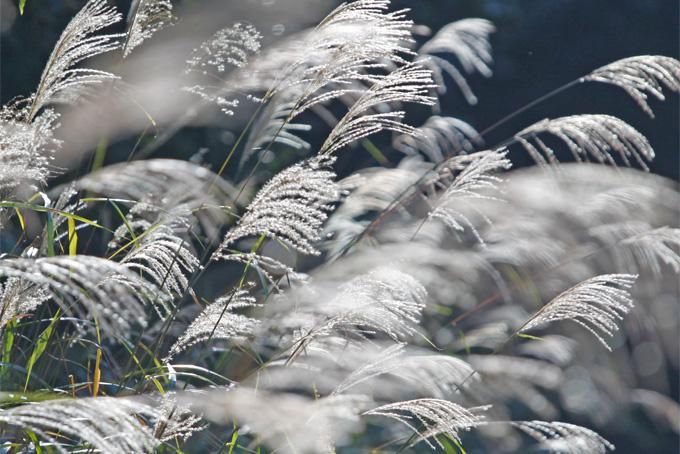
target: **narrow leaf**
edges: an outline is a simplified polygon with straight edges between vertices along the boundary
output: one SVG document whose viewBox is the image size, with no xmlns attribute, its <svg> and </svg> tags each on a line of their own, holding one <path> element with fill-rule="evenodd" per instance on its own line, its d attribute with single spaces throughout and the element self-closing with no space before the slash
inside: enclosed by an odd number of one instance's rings
<svg viewBox="0 0 680 454">
<path fill-rule="evenodd" d="M 69 250 L 69 255 L 74 256 L 77 254 L 78 236 L 76 231 L 75 220 L 72 218 L 68 218 L 67 221 L 68 228 Z"/>
<path fill-rule="evenodd" d="M 52 333 L 60 315 L 60 310 L 57 310 L 48 327 L 41 333 L 36 342 L 36 344 L 27 362 L 27 374 L 24 388 L 24 392 L 26 392 L 30 379 L 33 367 L 45 350 Z"/>
</svg>

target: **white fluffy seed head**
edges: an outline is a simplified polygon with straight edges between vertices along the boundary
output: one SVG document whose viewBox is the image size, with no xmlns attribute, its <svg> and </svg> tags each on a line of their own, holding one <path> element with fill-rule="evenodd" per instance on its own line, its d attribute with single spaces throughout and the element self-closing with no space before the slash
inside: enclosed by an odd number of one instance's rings
<svg viewBox="0 0 680 454">
<path fill-rule="evenodd" d="M 106 453 L 121 452 L 138 453 L 153 452 L 159 443 L 148 426 L 142 422 L 140 416 L 156 418 L 158 414 L 154 408 L 141 402 L 122 398 L 104 397 L 93 398 L 61 399 L 25 404 L 0 411 L 0 423 L 33 431 L 39 436 L 66 452 L 62 447 L 63 438 L 81 440 L 90 445 L 98 451 Z M 68 435 L 66 437 L 58 437 L 54 434 Z"/>
<path fill-rule="evenodd" d="M 460 443 L 460 431 L 465 431 L 483 424 L 484 419 L 482 413 L 487 407 L 466 408 L 456 403 L 445 400 L 428 398 L 393 403 L 384 405 L 365 412 L 364 415 L 382 416 L 396 420 L 408 426 L 418 437 L 413 444 L 424 440 L 431 448 L 435 448 L 431 440 L 435 442 L 444 450 L 443 444 L 435 437 L 440 434 L 445 434 Z M 418 425 L 422 425 L 423 429 L 418 429 Z"/>
<path fill-rule="evenodd" d="M 279 173 L 263 186 L 249 205 L 237 225 L 228 232 L 217 252 L 212 256 L 215 260 L 237 241 L 243 238 L 263 235 L 284 242 L 302 254 L 316 255 L 320 253 L 314 245 L 320 238 L 321 230 L 333 203 L 342 198 L 342 192 L 338 184 L 334 183 L 335 173 L 329 169 L 335 158 L 320 156 L 292 166 Z"/>
<path fill-rule="evenodd" d="M 486 19 L 470 18 L 450 23 L 440 30 L 418 50 L 417 61 L 432 70 L 438 94 L 445 94 L 447 90 L 444 78 L 445 74 L 451 77 L 462 93 L 469 104 L 473 105 L 477 103 L 477 98 L 472 91 L 466 79 L 465 74 L 478 73 L 486 77 L 491 77 L 491 65 L 493 61 L 489 39 L 489 35 L 495 31 L 494 25 Z M 451 54 L 458 58 L 462 71 L 447 59 L 437 54 Z"/>
<path fill-rule="evenodd" d="M 639 164 L 643 169 L 648 170 L 647 161 L 651 161 L 654 157 L 654 152 L 646 137 L 621 119 L 612 116 L 599 114 L 584 114 L 543 120 L 517 133 L 515 138 L 538 164 L 554 164 L 558 162 L 554 152 L 538 135 L 546 133 L 553 135 L 562 141 L 568 148 L 577 161 L 593 159 L 598 162 L 617 165 L 612 153 L 616 153 L 625 165 L 631 166 L 631 158 Z"/>
<path fill-rule="evenodd" d="M 617 323 L 634 307 L 629 291 L 638 276 L 625 274 L 608 274 L 594 277 L 580 283 L 559 295 L 547 304 L 525 323 L 519 332 L 523 333 L 539 326 L 556 321 L 565 320 L 570 320 L 582 326 L 592 333 L 607 349 L 611 350 L 603 336 L 611 337 L 619 329 Z"/>
<path fill-rule="evenodd" d="M 664 100 L 663 88 L 676 92 L 680 91 L 680 61 L 671 57 L 652 55 L 643 55 L 621 59 L 597 69 L 581 80 L 606 83 L 621 87 L 652 119 L 654 115 L 648 101 L 650 96 L 662 101 Z"/>
<path fill-rule="evenodd" d="M 413 64 L 407 64 L 393 71 L 385 77 L 378 81 L 362 94 L 345 115 L 336 125 L 320 149 L 321 154 L 332 154 L 346 146 L 370 135 L 386 130 L 409 135 L 417 134 L 416 128 L 402 123 L 404 112 L 399 111 L 371 112 L 378 106 L 399 103 L 413 103 L 427 105 L 432 105 L 434 100 L 428 93 L 429 89 L 433 87 L 431 72 L 421 66 Z"/>
<path fill-rule="evenodd" d="M 128 22 L 129 24 L 123 49 L 123 56 L 126 57 L 137 47 L 150 38 L 157 32 L 166 27 L 173 24 L 175 19 L 172 13 L 172 4 L 170 0 L 136 0 L 133 4 Z"/>
<path fill-rule="evenodd" d="M 613 445 L 594 431 L 577 425 L 561 422 L 531 421 L 510 422 L 515 427 L 540 443 L 540 447 L 550 452 L 558 453 L 581 454 L 604 454 L 615 449 Z"/>
<path fill-rule="evenodd" d="M 37 90 L 33 95 L 28 120 L 32 120 L 42 108 L 51 103 L 73 103 L 91 87 L 116 78 L 113 74 L 105 71 L 83 68 L 73 68 L 78 64 L 85 60 L 116 49 L 120 47 L 121 34 L 112 34 L 94 35 L 99 31 L 120 21 L 122 17 L 113 6 L 109 6 L 106 0 L 90 0 L 68 24 L 57 42 L 44 70 Z"/>
</svg>

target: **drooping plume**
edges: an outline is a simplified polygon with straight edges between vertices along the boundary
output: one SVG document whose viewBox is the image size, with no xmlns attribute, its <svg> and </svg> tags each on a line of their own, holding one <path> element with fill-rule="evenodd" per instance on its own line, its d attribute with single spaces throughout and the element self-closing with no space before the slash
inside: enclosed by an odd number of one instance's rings
<svg viewBox="0 0 680 454">
<path fill-rule="evenodd" d="M 594 431 L 577 425 L 561 422 L 529 421 L 524 421 L 520 422 L 511 422 L 512 425 L 539 442 L 541 448 L 553 453 L 588 454 L 604 454 L 615 449 L 613 445 Z"/>
<path fill-rule="evenodd" d="M 300 253 L 315 255 L 319 253 L 314 244 L 320 239 L 320 232 L 333 203 L 341 199 L 342 191 L 334 181 L 335 175 L 329 168 L 335 159 L 327 157 L 317 157 L 292 166 L 276 175 L 262 187 L 248 207 L 236 226 L 227 233 L 218 251 L 213 256 L 214 260 L 225 254 L 226 249 L 242 238 L 262 235 L 286 243 Z"/>
<path fill-rule="evenodd" d="M 367 416 L 382 416 L 396 420 L 408 426 L 417 436 L 413 444 L 424 440 L 431 448 L 435 448 L 433 441 L 441 448 L 445 449 L 436 436 L 440 434 L 444 434 L 460 443 L 460 437 L 459 432 L 468 430 L 482 424 L 484 420 L 482 413 L 488 407 L 467 408 L 450 401 L 438 399 L 418 399 L 409 401 L 398 402 L 384 405 L 370 410 L 363 414 Z"/>
<path fill-rule="evenodd" d="M 239 341 L 250 336 L 258 325 L 259 321 L 250 317 L 236 313 L 240 309 L 248 308 L 255 305 L 255 299 L 248 295 L 246 291 L 241 290 L 229 295 L 221 297 L 208 305 L 188 327 L 170 350 L 168 358 L 198 343 L 209 339 Z"/>
<path fill-rule="evenodd" d="M 491 77 L 491 70 L 490 66 L 493 61 L 489 39 L 489 35 L 495 31 L 494 25 L 486 19 L 470 18 L 450 23 L 441 29 L 419 49 L 417 61 L 432 70 L 437 86 L 437 92 L 441 95 L 446 93 L 446 86 L 443 75 L 447 74 L 452 78 L 470 105 L 477 104 L 477 98 L 472 91 L 463 72 L 469 74 L 478 73 L 485 77 Z M 437 54 L 452 54 L 457 58 L 463 68 L 462 72 L 448 60 Z"/>
<path fill-rule="evenodd" d="M 123 47 L 123 54 L 125 58 L 137 47 L 147 40 L 151 38 L 155 33 L 173 23 L 174 19 L 172 11 L 172 4 L 170 0 L 136 0 L 131 8 L 128 20 L 128 29 L 126 35 L 126 40 Z"/>
<path fill-rule="evenodd" d="M 558 162 L 554 152 L 538 135 L 546 132 L 556 137 L 565 143 L 576 160 L 580 162 L 591 158 L 601 163 L 617 164 L 611 152 L 615 152 L 626 165 L 631 165 L 631 157 L 644 169 L 649 170 L 645 161 L 651 161 L 654 157 L 654 152 L 646 137 L 631 126 L 618 118 L 609 115 L 593 114 L 584 114 L 543 120 L 517 133 L 515 137 L 538 164 L 554 164 Z"/>
<path fill-rule="evenodd" d="M 433 105 L 433 98 L 428 95 L 428 89 L 433 86 L 430 71 L 417 65 L 410 64 L 397 69 L 384 78 L 373 85 L 356 101 L 345 115 L 336 125 L 320 149 L 320 154 L 332 154 L 346 146 L 370 135 L 386 130 L 392 131 L 403 134 L 417 134 L 416 129 L 401 122 L 406 112 L 400 111 L 372 112 L 378 106 L 394 103 L 413 103 L 427 105 Z"/>
<path fill-rule="evenodd" d="M 590 81 L 606 83 L 621 87 L 650 117 L 654 118 L 654 114 L 648 102 L 650 95 L 660 101 L 666 100 L 663 93 L 663 87 L 677 93 L 680 89 L 680 61 L 670 57 L 654 55 L 643 55 L 621 59 L 597 69 L 581 79 L 585 81 Z"/>
<path fill-rule="evenodd" d="M 113 74 L 105 71 L 85 68 L 75 68 L 76 65 L 92 57 L 117 49 L 120 45 L 119 39 L 124 35 L 118 34 L 112 34 L 94 35 L 99 31 L 120 21 L 122 17 L 112 6 L 108 6 L 106 0 L 90 0 L 69 23 L 56 44 L 44 70 L 37 90 L 31 97 L 31 104 L 27 116 L 27 121 L 32 121 L 40 110 L 47 105 L 53 103 L 71 103 L 78 99 L 89 87 L 117 78 Z"/>
<path fill-rule="evenodd" d="M 32 293 L 36 287 L 47 289 L 54 294 L 62 296 L 55 299 L 66 313 L 90 320 L 96 317 L 103 331 L 115 335 L 128 336 L 132 325 L 146 326 L 146 305 L 151 305 L 161 312 L 167 312 L 167 302 L 161 298 L 155 285 L 125 268 L 122 264 L 102 258 L 91 256 L 78 255 L 76 256 L 61 256 L 32 259 L 26 258 L 0 260 L 0 276 L 22 279 L 23 288 Z"/>
<path fill-rule="evenodd" d="M 475 200 L 495 198 L 495 194 L 498 190 L 497 186 L 502 181 L 496 174 L 511 167 L 511 163 L 506 157 L 507 152 L 487 151 L 465 156 L 456 157 L 449 160 L 447 165 L 442 166 L 436 179 L 436 186 L 445 186 L 444 192 L 435 203 L 428 215 L 429 219 L 441 219 L 447 226 L 456 231 L 463 231 L 467 227 L 471 229 L 480 242 L 484 243 L 469 218 L 459 209 L 461 204 L 469 204 Z M 447 180 L 451 182 L 446 186 Z"/>
<path fill-rule="evenodd" d="M 617 323 L 634 306 L 628 290 L 635 282 L 637 276 L 624 274 L 611 274 L 598 276 L 588 279 L 565 291 L 547 304 L 529 319 L 520 330 L 521 333 L 551 322 L 563 320 L 570 320 L 582 326 L 592 333 L 606 348 L 611 349 L 602 336 L 612 336 L 619 329 Z"/>
<path fill-rule="evenodd" d="M 99 451 L 107 453 L 120 452 L 152 452 L 159 443 L 153 436 L 151 429 L 142 422 L 138 415 L 155 416 L 157 412 L 151 407 L 140 402 L 122 398 L 98 397 L 94 398 L 63 399 L 25 404 L 0 411 L 0 423 L 32 431 L 44 439 L 63 449 L 64 439 L 82 440 Z M 66 436 L 56 436 L 61 434 Z"/>
</svg>

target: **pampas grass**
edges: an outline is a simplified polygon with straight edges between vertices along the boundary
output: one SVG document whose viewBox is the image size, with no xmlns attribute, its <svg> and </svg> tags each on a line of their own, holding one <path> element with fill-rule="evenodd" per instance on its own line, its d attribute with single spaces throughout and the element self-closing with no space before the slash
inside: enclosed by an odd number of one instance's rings
<svg viewBox="0 0 680 454">
<path fill-rule="evenodd" d="M 604 453 L 616 447 L 600 435 L 617 414 L 634 421 L 631 408 L 661 406 L 658 430 L 677 430 L 666 383 L 634 380 L 677 367 L 677 309 L 667 302 L 680 269 L 677 187 L 645 171 L 655 154 L 648 140 L 633 126 L 611 115 L 589 113 L 547 119 L 526 127 L 499 144 L 486 144 L 472 124 L 437 113 L 449 76 L 470 104 L 478 102 L 467 81 L 491 74 L 493 62 L 489 37 L 496 27 L 484 18 L 449 23 L 417 47 L 408 10 L 394 11 L 389 0 L 357 0 L 341 4 L 316 26 L 276 40 L 246 20 L 222 28 L 184 57 L 187 70 L 176 75 L 183 90 L 246 124 L 216 171 L 202 164 L 200 153 L 189 159 L 140 159 L 135 145 L 126 162 L 102 166 L 105 146 L 97 151 L 97 165 L 80 175 L 51 167 L 51 159 L 59 150 L 59 102 L 76 109 L 125 83 L 108 70 L 80 67 L 89 58 L 121 48 L 121 62 L 176 20 L 169 1 L 142 0 L 134 6 L 125 35 L 103 33 L 122 16 L 103 0 L 90 0 L 68 25 L 58 41 L 34 94 L 4 105 L 0 118 L 0 229 L 17 243 L 0 256 L 0 438 L 11 452 L 345 452 L 511 452 L 535 447 L 551 452 Z M 608 64 L 552 93 L 576 88 L 580 81 L 620 86 L 650 116 L 649 96 L 662 100 L 680 87 L 679 62 L 669 57 L 639 55 Z M 365 151 L 387 166 L 362 169 L 346 176 L 343 165 Z M 512 170 L 511 151 L 527 152 L 538 166 Z M 405 121 L 414 107 L 431 113 L 419 128 Z"/>
</svg>

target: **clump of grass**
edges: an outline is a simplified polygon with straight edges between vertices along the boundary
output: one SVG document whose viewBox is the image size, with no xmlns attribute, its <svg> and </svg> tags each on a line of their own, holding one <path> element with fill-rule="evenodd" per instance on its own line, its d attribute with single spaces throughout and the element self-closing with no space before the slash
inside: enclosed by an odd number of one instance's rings
<svg viewBox="0 0 680 454">
<path fill-rule="evenodd" d="M 135 7 L 125 34 L 100 34 L 122 18 L 105 0 L 90 0 L 68 25 L 50 57 L 35 94 L 4 106 L 0 118 L 0 226 L 17 244 L 0 258 L 0 313 L 2 344 L 0 371 L 0 434 L 12 451 L 191 452 L 335 452 L 347 447 L 360 452 L 459 451 L 470 445 L 501 453 L 536 442 L 549 452 L 607 452 L 615 447 L 596 432 L 614 415 L 646 402 L 663 402 L 665 415 L 678 408 L 658 389 L 632 391 L 628 377 L 646 372 L 641 352 L 654 352 L 661 368 L 672 365 L 674 329 L 655 329 L 655 319 L 664 313 L 655 302 L 673 283 L 680 266 L 677 190 L 661 179 L 638 170 L 609 168 L 620 163 L 645 169 L 655 155 L 645 136 L 619 118 L 598 113 L 545 119 L 484 150 L 483 133 L 461 120 L 436 115 L 449 78 L 472 105 L 478 101 L 465 78 L 491 75 L 490 21 L 473 18 L 449 24 L 418 48 L 407 11 L 391 11 L 389 0 L 358 0 L 340 5 L 315 27 L 265 45 L 255 25 L 240 22 L 219 31 L 185 58 L 187 65 L 177 76 L 201 106 L 214 105 L 227 115 L 240 116 L 242 102 L 254 103 L 254 112 L 215 172 L 192 159 L 139 159 L 136 143 L 128 160 L 75 177 L 69 184 L 51 185 L 50 158 L 60 150 L 57 102 L 81 108 L 85 96 L 93 103 L 124 84 L 111 72 L 78 66 L 89 58 L 121 49 L 120 62 L 176 19 L 166 0 L 143 0 Z M 620 86 L 650 115 L 649 99 L 680 88 L 680 61 L 666 56 L 637 56 L 610 63 L 536 101 L 592 81 Z M 400 159 L 392 168 L 369 168 L 340 179 L 334 166 L 360 152 L 359 144 L 386 164 L 395 153 Z M 420 127 L 404 123 L 410 105 L 433 109 L 430 118 Z M 537 163 L 537 168 L 512 170 L 511 151 L 527 152 Z M 600 164 L 563 164 L 555 157 L 565 150 L 577 161 L 595 160 Z M 317 149 L 307 132 L 326 134 Z M 385 135 L 398 154 L 377 146 Z M 589 384 L 586 397 L 574 391 L 574 383 Z M 160 136 L 150 147 L 163 146 Z M 603 371 L 603 360 L 615 365 Z"/>
</svg>

